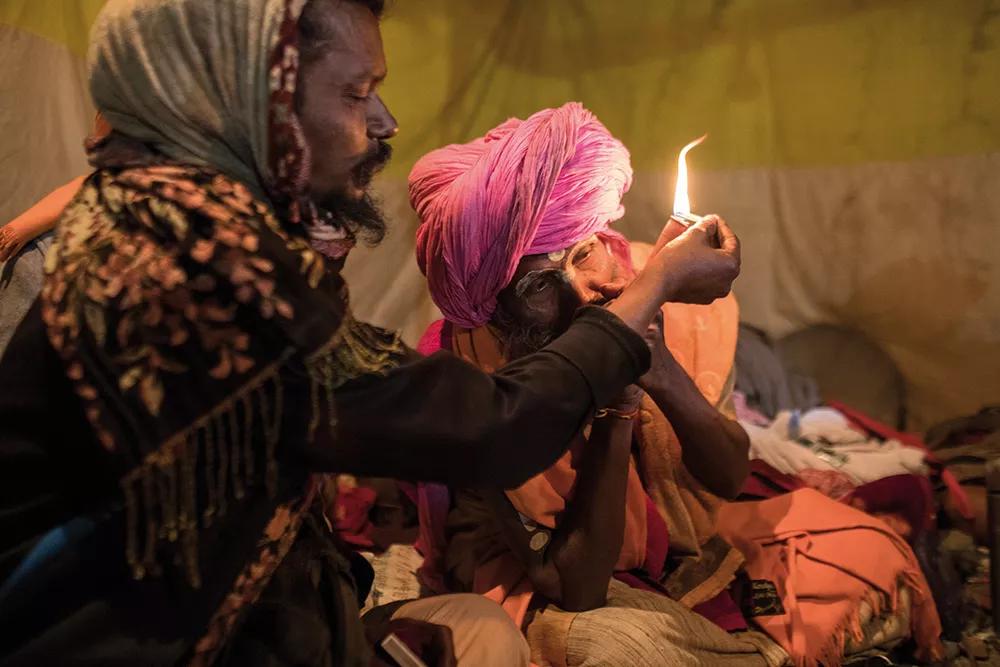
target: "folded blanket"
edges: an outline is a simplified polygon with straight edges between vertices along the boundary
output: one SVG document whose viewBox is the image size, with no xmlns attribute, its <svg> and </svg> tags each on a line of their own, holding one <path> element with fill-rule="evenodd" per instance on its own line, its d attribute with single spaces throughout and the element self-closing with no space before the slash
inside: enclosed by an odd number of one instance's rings
<svg viewBox="0 0 1000 667">
<path fill-rule="evenodd" d="M 745 568 L 751 578 L 776 591 L 776 598 L 753 620 L 790 654 L 797 667 L 839 667 L 847 638 L 862 639 L 862 601 L 872 608 L 874 614 L 897 609 L 901 586 L 906 586 L 912 597 L 911 632 L 919 648 L 921 660 L 941 658 L 940 621 L 926 581 L 910 547 L 882 521 L 856 509 L 833 500 L 812 489 L 802 489 L 764 501 L 726 504 L 719 513 L 719 534 L 742 551 L 746 559 Z"/>
</svg>

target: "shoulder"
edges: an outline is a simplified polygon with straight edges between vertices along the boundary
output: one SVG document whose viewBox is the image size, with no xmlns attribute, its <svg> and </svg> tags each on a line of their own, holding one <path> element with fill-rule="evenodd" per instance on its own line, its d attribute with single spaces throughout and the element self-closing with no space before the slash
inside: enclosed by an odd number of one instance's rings
<svg viewBox="0 0 1000 667">
<path fill-rule="evenodd" d="M 67 362 L 70 375 L 82 376 L 78 359 L 89 353 L 107 361 L 106 374 L 115 376 L 122 394 L 138 395 L 145 410 L 156 417 L 168 396 L 167 386 L 186 378 L 191 367 L 202 368 L 209 379 L 233 383 L 266 370 L 290 348 L 308 354 L 330 341 L 338 329 L 347 303 L 339 277 L 330 275 L 321 256 L 304 241 L 283 232 L 268 205 L 254 197 L 246 187 L 211 170 L 181 166 L 154 166 L 93 173 L 65 212 L 52 251 L 48 254 L 42 300 L 50 341 Z M 357 330 L 357 339 L 379 338 L 377 332 Z"/>
</svg>

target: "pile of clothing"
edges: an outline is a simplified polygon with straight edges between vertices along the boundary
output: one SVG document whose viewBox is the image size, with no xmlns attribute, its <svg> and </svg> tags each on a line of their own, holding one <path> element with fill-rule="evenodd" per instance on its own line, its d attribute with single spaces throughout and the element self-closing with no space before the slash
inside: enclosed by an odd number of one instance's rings
<svg viewBox="0 0 1000 667">
<path fill-rule="evenodd" d="M 909 543 L 930 586 L 940 615 L 949 664 L 1000 664 L 1000 644 L 992 634 L 986 563 L 989 526 L 986 509 L 986 468 L 989 461 L 1000 457 L 1000 407 L 986 407 L 978 413 L 938 424 L 921 436 L 900 430 L 836 400 L 823 400 L 822 391 L 814 379 L 792 372 L 772 343 L 759 331 L 742 325 L 737 353 L 737 376 L 734 400 L 738 420 L 751 438 L 751 473 L 740 500 L 762 500 L 810 489 L 876 517 Z"/>
<path fill-rule="evenodd" d="M 894 517 L 923 528 L 929 526 L 935 513 L 932 480 L 958 498 L 954 501 L 968 515 L 968 503 L 953 473 L 941 464 L 919 437 L 905 433 L 841 402 L 827 399 L 825 406 L 816 380 L 791 372 L 765 335 L 751 327 L 741 324 L 736 355 L 737 375 L 734 396 L 736 416 L 750 438 L 753 473 L 745 491 L 749 497 L 769 497 L 777 489 L 812 488 L 832 498 L 884 516 L 894 528 L 905 529 Z M 911 527 L 903 535 L 914 533 Z"/>
</svg>

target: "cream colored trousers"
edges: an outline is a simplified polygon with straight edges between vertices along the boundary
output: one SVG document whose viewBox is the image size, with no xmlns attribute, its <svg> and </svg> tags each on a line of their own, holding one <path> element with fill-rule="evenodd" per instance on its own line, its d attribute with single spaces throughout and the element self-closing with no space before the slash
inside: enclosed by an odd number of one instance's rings
<svg viewBox="0 0 1000 667">
<path fill-rule="evenodd" d="M 473 594 L 451 594 L 425 598 L 405 604 L 393 614 L 392 619 L 407 618 L 446 626 L 451 628 L 458 667 L 528 667 L 531 652 L 524 636 L 500 606 L 482 596 Z"/>
</svg>

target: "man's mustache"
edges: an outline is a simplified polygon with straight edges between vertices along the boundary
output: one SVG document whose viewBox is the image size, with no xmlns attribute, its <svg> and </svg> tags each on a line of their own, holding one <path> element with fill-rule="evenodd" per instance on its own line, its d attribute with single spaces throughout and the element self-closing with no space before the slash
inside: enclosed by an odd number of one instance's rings
<svg viewBox="0 0 1000 667">
<path fill-rule="evenodd" d="M 391 145 L 382 140 L 377 140 L 374 146 L 358 164 L 352 170 L 357 181 L 361 184 L 366 184 L 371 181 L 375 174 L 382 170 L 391 158 L 393 150 Z"/>
</svg>

